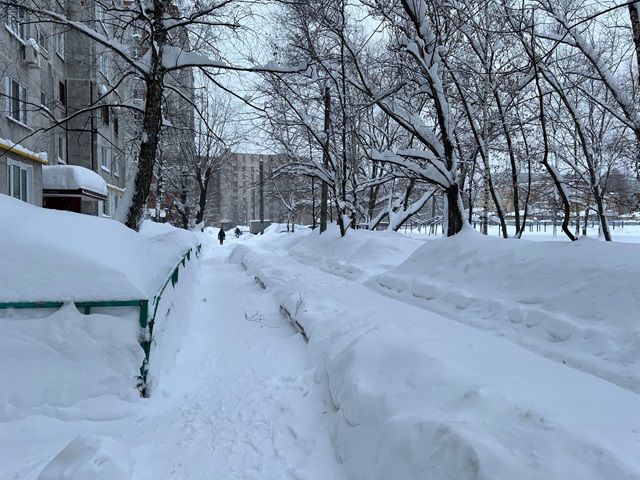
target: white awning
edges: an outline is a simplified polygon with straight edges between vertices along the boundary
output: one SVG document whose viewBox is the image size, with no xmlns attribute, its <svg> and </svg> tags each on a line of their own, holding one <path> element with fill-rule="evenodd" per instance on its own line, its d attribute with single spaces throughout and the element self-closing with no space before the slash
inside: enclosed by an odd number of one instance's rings
<svg viewBox="0 0 640 480">
<path fill-rule="evenodd" d="M 85 191 L 106 198 L 108 194 L 107 184 L 105 180 L 97 173 L 84 167 L 72 165 L 57 165 L 53 166 L 43 166 L 42 170 L 43 180 L 43 190 L 68 191 Z"/>
</svg>

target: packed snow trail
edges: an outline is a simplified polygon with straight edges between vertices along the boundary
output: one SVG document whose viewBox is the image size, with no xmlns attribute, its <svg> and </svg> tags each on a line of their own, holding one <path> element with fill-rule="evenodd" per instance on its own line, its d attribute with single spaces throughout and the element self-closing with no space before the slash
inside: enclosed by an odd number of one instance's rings
<svg viewBox="0 0 640 480">
<path fill-rule="evenodd" d="M 34 415 L 0 424 L 0 480 L 37 480 L 46 465 L 79 435 L 87 436 L 80 450 L 92 443 L 100 444 L 102 449 L 82 467 L 85 473 L 67 478 L 78 480 L 113 478 L 106 465 L 124 465 L 123 470 L 132 469 L 130 480 L 346 480 L 336 459 L 325 421 L 326 412 L 311 371 L 306 368 L 305 341 L 282 315 L 275 301 L 237 266 L 225 263 L 230 247 L 217 245 L 206 250 L 202 262 L 201 279 L 197 303 L 173 370 L 154 391 L 150 399 L 129 402 L 106 396 L 62 409 L 45 411 L 44 416 Z M 77 470 L 81 455 L 72 456 L 68 460 Z"/>
<path fill-rule="evenodd" d="M 153 433 L 154 442 L 160 442 L 160 453 L 154 444 L 146 447 L 150 464 L 161 458 L 162 468 L 143 478 L 191 479 L 330 480 L 344 480 L 336 460 L 323 417 L 324 406 L 315 388 L 311 371 L 305 369 L 305 342 L 282 315 L 275 301 L 235 265 L 225 263 L 229 246 L 215 246 L 203 259 L 200 294 L 189 332 L 185 339 L 172 376 L 173 381 L 161 387 L 154 395 L 172 395 L 173 408 L 158 419 L 151 419 L 152 424 L 160 420 L 162 427 Z"/>
</svg>

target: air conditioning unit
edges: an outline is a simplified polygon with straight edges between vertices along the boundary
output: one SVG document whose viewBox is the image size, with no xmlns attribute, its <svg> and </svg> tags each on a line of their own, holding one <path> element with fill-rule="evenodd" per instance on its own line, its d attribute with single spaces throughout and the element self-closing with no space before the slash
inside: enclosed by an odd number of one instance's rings
<svg viewBox="0 0 640 480">
<path fill-rule="evenodd" d="M 40 55 L 36 48 L 30 44 L 26 44 L 24 48 L 24 62 L 28 67 L 33 68 L 40 68 Z"/>
</svg>

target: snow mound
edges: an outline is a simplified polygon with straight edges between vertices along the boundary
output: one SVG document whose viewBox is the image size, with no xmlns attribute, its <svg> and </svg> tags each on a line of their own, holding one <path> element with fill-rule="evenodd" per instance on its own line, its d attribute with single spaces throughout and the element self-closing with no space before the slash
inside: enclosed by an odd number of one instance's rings
<svg viewBox="0 0 640 480">
<path fill-rule="evenodd" d="M 340 237 L 338 227 L 332 224 L 321 236 L 317 230 L 303 235 L 267 234 L 253 239 L 260 247 L 290 255 L 300 261 L 342 278 L 358 281 L 383 294 L 440 314 L 507 339 L 555 361 L 598 376 L 630 390 L 640 392 L 640 296 L 633 286 L 640 284 L 640 243 L 602 242 L 583 236 L 578 242 L 510 240 L 482 235 L 470 228 L 451 238 L 416 238 L 393 232 L 349 231 L 345 237 Z"/>
<path fill-rule="evenodd" d="M 144 353 L 140 343 L 149 334 L 141 329 L 139 319 L 141 307 L 92 307 L 90 315 L 82 315 L 73 302 L 149 299 L 149 313 L 155 320 L 150 359 L 149 382 L 158 384 L 161 374 L 171 370 L 189 322 L 196 287 L 199 264 L 194 247 L 187 262 L 182 256 L 201 241 L 198 235 L 168 226 L 144 225 L 143 233 L 137 233 L 112 220 L 36 207 L 0 194 L 0 217 L 6 229 L 0 239 L 0 251 L 12 253 L 0 256 L 0 302 L 65 302 L 61 309 L 0 309 L 0 329 L 3 333 L 0 348 L 0 423 L 35 414 L 66 420 L 118 418 L 135 408 Z M 119 409 L 94 407 L 108 403 L 120 405 Z M 155 296 L 164 284 L 169 285 L 157 302 Z M 172 273 L 179 263 L 179 272 Z"/>
<path fill-rule="evenodd" d="M 390 296 L 434 311 L 481 329 L 490 331 L 555 360 L 599 376 L 630 390 L 640 392 L 640 299 L 640 295 L 631 286 L 640 284 L 640 244 L 601 242 L 584 237 L 575 242 L 534 242 L 483 236 L 470 229 L 456 236 L 426 243 L 399 265 L 373 278 L 367 285 Z"/>
<path fill-rule="evenodd" d="M 84 434 L 77 437 L 64 448 L 43 470 L 37 480 L 130 480 L 133 470 L 133 464 L 129 450 L 121 444 L 109 437 L 96 435 L 88 435 Z"/>
<path fill-rule="evenodd" d="M 256 245 L 270 250 L 285 252 L 298 260 L 335 275 L 353 280 L 363 281 L 400 263 L 415 251 L 425 241 L 413 239 L 395 232 L 362 230 L 354 231 L 350 229 L 345 237 L 341 237 L 338 225 L 328 225 L 326 231 L 320 234 L 319 228 L 312 230 L 303 226 L 297 227 L 293 233 L 287 233 L 286 228 L 279 224 L 273 224 L 265 230 L 264 235 L 251 238 Z"/>
<path fill-rule="evenodd" d="M 605 380 L 580 372 L 520 347 L 513 342 L 380 295 L 355 283 L 343 283 L 335 292 L 319 282 L 323 277 L 294 265 L 284 256 L 265 256 L 251 250 L 247 245 L 234 248 L 229 260 L 241 265 L 274 295 L 281 306 L 309 337 L 309 364 L 316 367 L 315 380 L 326 389 L 327 411 L 331 412 L 333 440 L 337 455 L 352 480 L 412 480 L 419 478 L 447 480 L 454 478 L 500 479 L 579 478 L 583 480 L 640 479 L 640 465 L 637 459 L 640 397 Z M 471 237 L 450 248 L 449 261 L 480 262 L 494 240 Z M 411 285 L 412 274 L 427 277 L 429 263 L 416 264 L 407 259 L 404 269 L 395 268 L 400 294 Z M 545 246 L 551 256 L 566 256 L 575 246 L 554 242 Z M 462 272 L 447 273 L 444 263 L 440 272 L 444 278 L 463 278 Z M 514 260 L 508 254 L 502 259 L 497 256 L 489 260 L 509 265 Z M 306 250 L 308 256 L 323 254 L 316 244 Z M 543 278 L 534 276 L 532 283 L 542 290 Z M 302 249 L 310 237 L 295 244 L 294 250 Z M 513 244 L 527 252 L 526 243 L 504 242 Z M 436 264 L 445 250 L 431 257 Z M 447 248 L 425 245 L 414 256 L 429 248 Z M 480 249 L 473 255 L 464 249 Z M 443 245 L 450 239 L 433 242 Z M 344 256 L 345 265 L 352 259 Z"/>
<path fill-rule="evenodd" d="M 0 238 L 0 251 L 12 253 L 0 256 L 0 302 L 81 301 L 126 300 L 152 298 L 185 251 L 198 243 L 198 237 L 190 232 L 174 230 L 170 233 L 148 238 L 112 220 L 73 213 L 39 208 L 0 193 L 0 217 L 3 227 L 3 234 Z"/>
<path fill-rule="evenodd" d="M 138 342 L 140 333 L 138 323 L 130 319 L 98 314 L 82 315 L 71 303 L 47 317 L 38 319 L 8 318 L 0 319 L 0 329 L 2 336 L 0 357 L 0 423 L 9 421 L 32 414 L 39 414 L 66 420 L 75 420 L 83 418 L 105 419 L 100 416 L 111 417 L 112 413 L 94 410 L 95 405 L 102 397 L 109 396 L 128 402 L 135 402 L 139 397 L 136 385 L 140 366 L 144 358 L 144 353 Z M 122 412 L 126 411 L 126 406 L 122 405 Z"/>
</svg>

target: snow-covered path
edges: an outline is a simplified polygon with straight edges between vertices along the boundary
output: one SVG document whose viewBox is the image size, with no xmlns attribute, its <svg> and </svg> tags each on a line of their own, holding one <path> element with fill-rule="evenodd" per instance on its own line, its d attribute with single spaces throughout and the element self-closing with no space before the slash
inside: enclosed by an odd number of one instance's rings
<svg viewBox="0 0 640 480">
<path fill-rule="evenodd" d="M 0 425 L 0 480 L 21 479 L 36 480 L 45 465 L 78 435 L 95 435 L 112 438 L 130 452 L 133 463 L 132 480 L 345 480 L 329 439 L 323 403 L 311 370 L 306 368 L 304 340 L 281 314 L 275 301 L 236 265 L 225 263 L 230 248 L 226 245 L 208 250 L 203 258 L 198 301 L 174 368 L 149 399 L 131 403 L 108 397 L 54 412 L 45 417 L 34 415 Z M 122 456 L 111 451 L 118 463 Z"/>
<path fill-rule="evenodd" d="M 305 342 L 282 315 L 275 301 L 239 268 L 224 262 L 228 253 L 227 246 L 214 248 L 203 260 L 199 301 L 190 328 L 169 383 L 162 386 L 154 396 L 172 396 L 167 401 L 173 405 L 164 413 L 148 417 L 140 425 L 144 431 L 149 427 L 157 443 L 144 448 L 142 453 L 155 468 L 140 478 L 193 479 L 257 479 L 266 480 L 303 479 L 316 480 L 343 479 L 329 440 L 328 430 L 323 421 L 323 408 L 311 371 L 305 369 Z"/>
<path fill-rule="evenodd" d="M 398 246 L 395 237 L 378 243 L 356 255 L 351 248 L 356 242 L 346 242 L 335 236 L 283 235 L 276 228 L 262 236 L 243 238 L 205 249 L 195 308 L 172 371 L 164 376 L 149 400 L 100 393 L 62 406 L 45 402 L 28 410 L 10 395 L 0 427 L 0 479 L 23 480 L 117 480 L 242 479 L 395 480 L 479 478 L 639 480 L 638 450 L 640 446 L 640 395 L 522 348 L 505 338 L 483 332 L 370 288 L 367 279 L 401 262 L 416 246 Z M 69 456 L 73 466 L 87 466 L 80 476 L 39 476 L 58 453 L 82 434 L 80 447 L 98 445 L 101 449 L 82 464 L 78 451 Z M 61 362 L 54 380 L 59 391 L 87 373 Z M 100 315 L 79 316 L 75 319 L 88 330 L 113 320 Z M 310 336 L 308 345 L 279 311 L 282 304 Z M 125 475 L 105 474 L 109 462 L 132 473 Z M 33 389 L 45 391 L 44 377 L 34 376 Z M 470 317 L 476 313 L 459 302 L 455 306 Z M 111 342 L 96 343 L 106 351 L 117 350 Z M 69 345 L 58 332 L 55 345 Z M 56 313 L 73 317 L 74 308 Z M 381 262 L 372 254 L 389 252 Z M 359 244 L 369 244 L 366 231 Z M 126 385 L 127 376 L 120 376 L 120 385 Z M 325 254 L 335 248 L 334 258 Z M 41 366 L 44 361 L 31 354 Z"/>
</svg>

